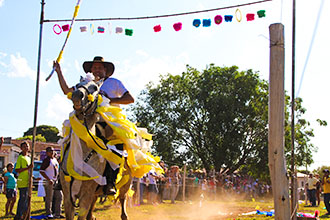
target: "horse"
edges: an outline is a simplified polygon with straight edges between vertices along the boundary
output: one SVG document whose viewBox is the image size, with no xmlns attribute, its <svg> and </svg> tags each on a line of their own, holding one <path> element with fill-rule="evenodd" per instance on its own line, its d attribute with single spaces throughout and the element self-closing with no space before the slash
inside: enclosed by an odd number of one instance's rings
<svg viewBox="0 0 330 220">
<path fill-rule="evenodd" d="M 94 150 L 90 148 L 89 143 L 80 139 L 74 132 L 70 123 L 69 130 L 69 134 L 62 141 L 62 160 L 61 164 L 60 177 L 64 198 L 65 215 L 67 220 L 74 220 L 75 208 L 78 208 L 78 220 L 91 220 L 96 219 L 93 213 L 97 199 L 97 197 L 103 195 L 102 187 L 100 183 L 104 185 L 105 178 L 103 175 L 106 165 L 106 160 Z M 76 86 L 76 90 L 72 93 L 72 97 L 67 97 L 72 99 L 74 109 L 69 118 L 74 117 L 80 121 L 83 121 L 84 129 L 92 136 L 93 131 L 95 131 L 96 124 L 103 120 L 96 111 L 100 97 L 99 92 L 99 85 L 93 81 L 83 81 Z M 119 195 L 117 199 L 120 201 L 122 210 L 121 215 L 121 220 L 127 220 L 128 216 L 126 210 L 126 195 L 130 187 L 132 180 L 132 176 L 126 160 L 125 161 L 122 176 L 127 175 L 129 176 L 128 181 L 121 186 L 119 190 Z M 94 173 L 102 174 L 95 179 L 84 177 L 87 171 L 82 169 L 74 172 L 77 172 L 76 176 L 69 174 L 73 167 L 77 161 L 81 167 L 91 167 Z M 112 134 L 112 129 L 107 127 L 103 130 L 103 134 L 109 138 Z M 77 155 L 82 159 L 73 160 Z M 76 177 L 80 175 L 80 179 Z M 77 206 L 76 201 L 79 201 Z"/>
</svg>

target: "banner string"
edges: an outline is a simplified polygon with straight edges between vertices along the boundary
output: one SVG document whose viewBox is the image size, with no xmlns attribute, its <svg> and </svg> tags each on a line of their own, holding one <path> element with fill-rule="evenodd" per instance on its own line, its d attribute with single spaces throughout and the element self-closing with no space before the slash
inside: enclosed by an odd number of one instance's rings
<svg viewBox="0 0 330 220">
<path fill-rule="evenodd" d="M 262 0 L 260 1 L 252 2 L 248 3 L 235 5 L 217 8 L 188 12 L 179 13 L 163 15 L 150 16 L 136 17 L 132 17 L 112 18 L 98 18 L 80 19 L 76 19 L 76 21 L 100 21 L 119 20 L 135 20 L 152 19 L 168 17 L 182 16 L 185 15 L 195 14 L 208 12 L 221 10 L 233 8 L 240 7 L 257 4 L 271 1 L 273 0 Z M 57 20 L 44 20 L 44 22 L 66 22 L 71 20 L 69 19 L 61 19 Z"/>
</svg>

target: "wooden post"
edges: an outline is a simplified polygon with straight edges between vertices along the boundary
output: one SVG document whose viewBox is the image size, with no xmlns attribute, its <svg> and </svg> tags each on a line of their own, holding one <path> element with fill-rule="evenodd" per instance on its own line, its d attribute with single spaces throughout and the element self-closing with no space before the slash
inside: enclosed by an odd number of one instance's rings
<svg viewBox="0 0 330 220">
<path fill-rule="evenodd" d="M 185 202 L 185 196 L 186 182 L 186 164 L 184 164 L 184 168 L 183 181 L 183 190 L 182 188 L 183 192 L 183 202 Z"/>
<path fill-rule="evenodd" d="M 290 219 L 290 206 L 288 180 L 288 176 L 286 168 L 286 163 L 284 153 L 284 104 L 285 100 L 284 85 L 284 27 L 282 24 L 279 23 L 270 25 L 269 29 L 270 33 L 270 65 L 269 88 L 269 133 L 268 137 L 269 147 L 268 153 L 269 159 L 269 166 L 271 177 L 274 201 L 275 213 L 275 219 L 278 220 Z"/>
</svg>

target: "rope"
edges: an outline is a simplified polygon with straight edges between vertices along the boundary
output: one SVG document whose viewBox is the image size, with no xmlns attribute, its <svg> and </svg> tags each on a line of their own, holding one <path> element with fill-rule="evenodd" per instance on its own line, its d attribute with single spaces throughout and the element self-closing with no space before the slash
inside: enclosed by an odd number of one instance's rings
<svg viewBox="0 0 330 220">
<path fill-rule="evenodd" d="M 235 5 L 217 8 L 188 12 L 179 13 L 163 15 L 150 16 L 134 17 L 113 18 L 98 18 L 92 19 L 94 18 L 86 19 L 76 19 L 76 21 L 99 21 L 118 20 L 135 20 L 152 19 L 168 17 L 182 16 L 185 15 L 195 14 L 208 12 L 221 10 L 233 8 L 240 7 L 257 4 L 267 2 L 273 0 L 263 0 L 259 1 L 253 2 L 248 3 Z M 62 19 L 58 20 L 44 20 L 44 22 L 64 22 L 71 21 L 68 19 Z"/>
<path fill-rule="evenodd" d="M 312 38 L 310 45 L 305 62 L 300 81 L 298 91 L 296 94 L 296 98 L 299 95 L 303 80 L 305 72 L 309 59 L 312 49 L 315 37 L 317 32 L 318 26 L 322 11 L 324 3 L 324 0 L 322 0 L 320 6 L 318 14 L 316 21 Z"/>
</svg>

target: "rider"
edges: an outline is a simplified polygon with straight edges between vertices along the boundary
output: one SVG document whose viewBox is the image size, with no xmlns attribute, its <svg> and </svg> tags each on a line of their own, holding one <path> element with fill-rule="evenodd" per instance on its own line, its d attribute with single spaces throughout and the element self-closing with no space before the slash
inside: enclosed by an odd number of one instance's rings
<svg viewBox="0 0 330 220">
<path fill-rule="evenodd" d="M 134 99 L 127 89 L 124 86 L 120 80 L 111 77 L 113 73 L 115 68 L 113 63 L 104 61 L 103 57 L 97 56 L 91 61 L 87 61 L 83 63 L 83 68 L 86 73 L 90 72 L 95 76 L 95 81 L 103 83 L 100 89 L 101 93 L 105 95 L 110 101 L 110 105 L 118 106 L 118 108 L 120 104 L 129 104 L 134 102 Z M 115 182 L 119 169 L 118 167 L 111 167 L 109 163 L 107 162 L 105 174 L 107 181 L 107 185 L 103 189 L 105 194 L 116 194 L 115 186 Z M 58 62 L 54 61 L 54 66 L 58 76 L 59 81 L 62 91 L 66 94 L 75 90 L 75 87 L 71 87 L 69 88 L 62 74 L 60 66 Z M 98 124 L 104 128 L 107 125 L 101 122 L 102 123 Z M 121 148 L 123 145 L 117 145 L 115 146 Z M 122 151 L 124 149 L 118 149 Z"/>
</svg>

